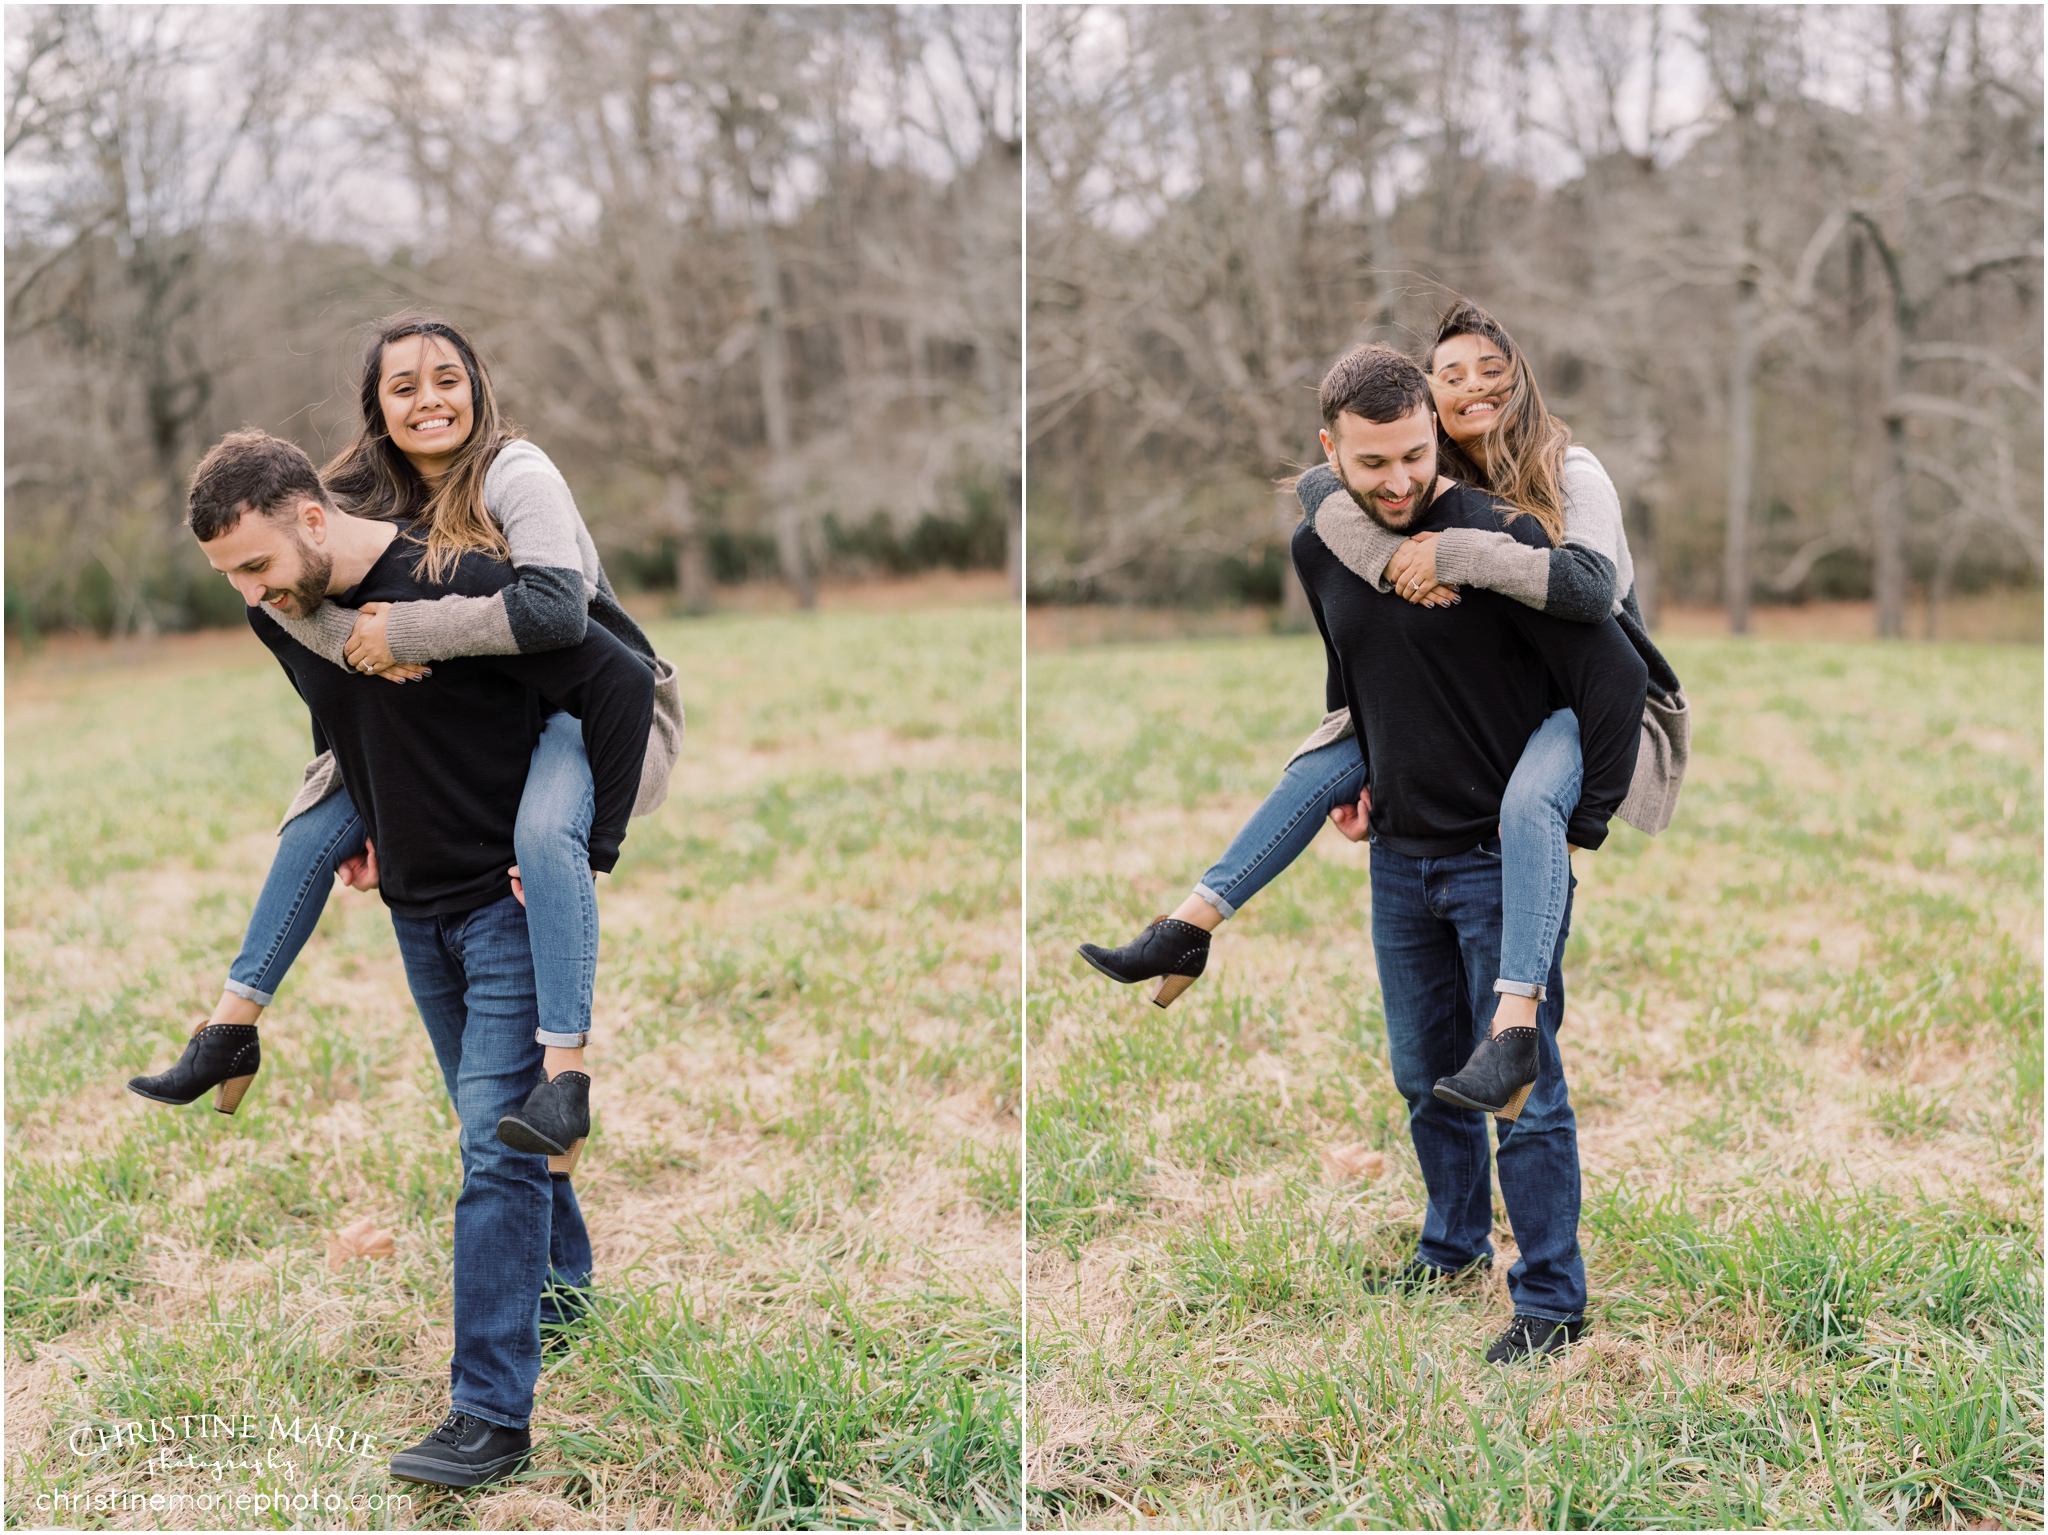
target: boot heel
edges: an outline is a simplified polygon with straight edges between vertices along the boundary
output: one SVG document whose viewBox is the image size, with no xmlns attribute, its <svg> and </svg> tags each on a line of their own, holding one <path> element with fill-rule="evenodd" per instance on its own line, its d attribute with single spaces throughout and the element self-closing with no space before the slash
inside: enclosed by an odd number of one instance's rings
<svg viewBox="0 0 2048 1535">
<path fill-rule="evenodd" d="M 1497 1118 L 1511 1123 L 1517 1121 L 1535 1084 L 1531 1083 L 1519 1088 L 1511 1095 Z"/>
<path fill-rule="evenodd" d="M 551 1178 L 565 1182 L 572 1178 L 586 1144 L 586 1139 L 577 1139 L 571 1143 L 566 1153 L 548 1157 L 548 1168 Z"/>
<path fill-rule="evenodd" d="M 220 1113 L 230 1115 L 235 1113 L 254 1078 L 253 1074 L 229 1078 L 223 1081 L 218 1088 L 215 1106 Z"/>
<path fill-rule="evenodd" d="M 1161 1008 L 1167 1007 L 1185 991 L 1197 977 L 1181 975 L 1168 975 L 1161 978 L 1150 999 Z"/>
</svg>

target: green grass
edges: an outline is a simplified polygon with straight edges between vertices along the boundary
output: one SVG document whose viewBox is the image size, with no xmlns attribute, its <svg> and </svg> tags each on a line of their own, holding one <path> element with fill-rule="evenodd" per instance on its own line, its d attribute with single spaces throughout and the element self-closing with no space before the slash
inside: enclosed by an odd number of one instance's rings
<svg viewBox="0 0 2048 1535">
<path fill-rule="evenodd" d="M 1359 1281 L 1411 1253 L 1425 1200 L 1384 1051 L 1363 851 L 1329 834 L 1219 935 L 1206 977 L 1165 1012 L 1105 982 L 1072 954 L 1079 940 L 1120 941 L 1183 897 L 1314 723 L 1322 656 L 1312 642 L 1276 637 L 1034 652 L 1030 686 L 1029 1521 L 1041 1527 L 1916 1526 L 2042 1522 L 2041 658 L 2029 649 L 1674 642 L 1699 723 L 1678 819 L 1655 840 L 1618 825 L 1604 850 L 1578 856 L 1564 1047 L 1580 1124 L 1591 1337 L 1548 1367 L 1502 1371 L 1478 1358 L 1510 1310 L 1500 1272 L 1428 1297 L 1382 1297 Z M 1332 1185 L 1317 1153 L 1361 1142 L 1384 1156 L 1379 1176 Z M 1512 1231 L 1496 1199 L 1496 1245 L 1512 1252 Z"/>
<path fill-rule="evenodd" d="M 460 1171 L 452 1117 L 376 898 L 339 894 L 264 1022 L 265 1067 L 236 1117 L 150 1105 L 122 1089 L 129 1074 L 163 1066 L 219 991 L 306 749 L 305 715 L 276 666 L 247 639 L 191 641 L 150 662 L 91 670 L 16 666 L 9 693 L 6 1262 L 9 1523 L 467 1527 L 1014 1526 L 1021 1505 L 1017 957 L 1019 847 L 1016 616 L 1000 606 L 942 612 L 715 619 L 652 631 L 683 673 L 689 735 L 668 805 L 632 826 L 618 871 L 599 887 L 604 926 L 593 1065 L 597 1130 L 577 1182 L 598 1255 L 599 1302 L 568 1350 L 548 1356 L 538 1389 L 534 1467 L 511 1487 L 461 1496 L 388 1482 L 383 1463 L 445 1410 L 451 1323 L 447 1244 Z M 225 1514 L 36 1503 L 40 1496 L 214 1492 L 332 1494 L 340 1505 Z M 211 1471 L 239 1442 L 194 1437 L 191 1414 L 340 1427 L 342 1443 L 260 1440 L 279 1464 Z M 396 1233 L 393 1258 L 329 1270 L 325 1236 L 362 1215 Z M 149 1469 L 174 1438 L 205 1463 Z"/>
</svg>

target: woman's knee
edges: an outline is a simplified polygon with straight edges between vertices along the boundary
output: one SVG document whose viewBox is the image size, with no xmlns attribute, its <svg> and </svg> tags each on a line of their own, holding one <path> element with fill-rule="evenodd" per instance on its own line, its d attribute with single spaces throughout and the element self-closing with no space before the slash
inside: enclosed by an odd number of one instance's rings
<svg viewBox="0 0 2048 1535">
<path fill-rule="evenodd" d="M 579 803 L 568 796 L 522 801 L 515 823 L 515 852 L 522 865 L 540 865 L 552 859 L 587 862 L 589 818 Z"/>
<path fill-rule="evenodd" d="M 1345 771 L 1331 779 L 1327 780 L 1321 796 L 1326 805 L 1332 807 L 1356 803 L 1365 788 L 1365 772 L 1362 764 L 1354 762 Z"/>
<path fill-rule="evenodd" d="M 1576 793 L 1567 802 L 1562 784 L 1534 781 L 1524 782 L 1518 778 L 1510 781 L 1502 800 L 1500 818 L 1504 827 L 1535 827 L 1549 821 L 1567 818 L 1572 805 L 1576 803 Z"/>
<path fill-rule="evenodd" d="M 1503 796 L 1501 814 L 1503 820 L 1565 819 L 1579 799 L 1581 774 L 1576 754 L 1548 753 L 1541 760 L 1524 761 L 1510 778 Z"/>
<path fill-rule="evenodd" d="M 280 856 L 304 858 L 301 868 L 319 864 L 322 874 L 331 876 L 342 863 L 365 853 L 367 842 L 364 825 L 351 804 L 344 800 L 338 807 L 330 801 L 310 809 L 286 825 L 281 834 Z"/>
</svg>

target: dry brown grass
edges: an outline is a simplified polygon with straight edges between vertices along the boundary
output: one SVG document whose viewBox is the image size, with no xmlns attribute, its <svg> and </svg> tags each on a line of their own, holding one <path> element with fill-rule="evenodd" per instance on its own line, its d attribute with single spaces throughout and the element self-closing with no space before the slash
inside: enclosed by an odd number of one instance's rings
<svg viewBox="0 0 2048 1535">
<path fill-rule="evenodd" d="M 1081 966 L 1073 943 L 1117 940 L 1178 900 L 1252 809 L 1311 715 L 1284 702 L 1315 697 L 1320 656 L 1310 644 L 1210 639 L 1037 652 L 1033 664 L 1030 1405 L 1027 1438 L 1034 1524 L 1051 1527 L 1650 1524 L 1680 1527 L 1968 1522 L 2040 1511 L 2040 737 L 2038 657 L 2019 652 L 1675 643 L 1703 727 L 1677 824 L 1654 842 L 1621 830 L 1598 855 L 1580 855 L 1563 1048 L 1578 1114 L 1594 1332 L 1544 1371 L 1502 1374 L 1477 1358 L 1508 1317 L 1512 1229 L 1496 1200 L 1496 1269 L 1433 1298 L 1366 1295 L 1358 1275 L 1411 1252 L 1424 1196 L 1381 1043 L 1363 851 L 1327 836 L 1223 930 L 1202 981 L 1164 1014 Z M 1848 1336 L 1816 1345 L 1807 1307 L 1836 1284 L 1854 1318 Z M 1332 1186 L 1323 1153 L 1360 1144 L 1382 1151 L 1378 1175 Z M 1931 1325 L 1925 1295 L 1976 1284 L 1949 1324 Z"/>
<path fill-rule="evenodd" d="M 1015 616 L 969 610 L 720 621 L 656 633 L 683 666 L 691 735 L 667 807 L 633 826 L 618 873 L 600 888 L 605 935 L 590 1057 L 597 1130 L 577 1178 L 607 1305 L 587 1337 L 544 1369 L 537 1395 L 538 1481 L 462 1499 L 418 1489 L 403 1522 L 505 1528 L 730 1526 L 762 1516 L 797 1522 L 969 1518 L 1014 1479 L 1017 1452 L 1005 1352 L 1015 1347 L 1019 1247 L 1013 1173 L 1017 1147 Z M 138 664 L 48 654 L 11 694 L 9 953 L 9 1517 L 31 1517 L 20 1497 L 137 1487 L 136 1454 L 69 1455 L 73 1427 L 198 1409 L 323 1417 L 380 1437 L 378 1458 L 298 1455 L 323 1490 L 389 1492 L 380 1456 L 420 1436 L 445 1408 L 451 1335 L 446 1242 L 457 1167 L 446 1099 L 378 899 L 340 891 L 264 1023 L 265 1068 L 240 1115 L 166 1110 L 125 1092 L 127 1075 L 159 1066 L 216 991 L 273 847 L 269 825 L 305 737 L 286 688 L 247 635 L 162 646 Z M 900 1441 L 929 1433 L 949 1380 L 976 1392 L 961 1472 L 893 1462 Z M 775 1413 L 841 1412 L 849 1437 L 784 1465 L 786 1486 L 773 1489 Z M 397 1235 L 394 1256 L 328 1270 L 325 1234 L 365 1215 Z M 658 1371 L 700 1373 L 713 1427 L 656 1412 Z M 29 1286 L 28 1254 L 69 1254 L 81 1286 L 67 1297 Z M 903 1372 L 855 1402 L 835 1372 L 855 1357 Z M 215 1518 L 119 1510 L 109 1524 L 205 1526 Z M 307 1524 L 375 1528 L 385 1516 L 343 1512 Z"/>
</svg>

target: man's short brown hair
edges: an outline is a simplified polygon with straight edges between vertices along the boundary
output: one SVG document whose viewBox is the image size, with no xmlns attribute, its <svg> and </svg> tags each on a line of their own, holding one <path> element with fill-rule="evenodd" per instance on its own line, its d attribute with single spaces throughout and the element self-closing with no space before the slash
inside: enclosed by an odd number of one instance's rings
<svg viewBox="0 0 2048 1535">
<path fill-rule="evenodd" d="M 208 543 L 233 531 L 246 511 L 275 516 L 305 498 L 332 505 L 318 473 L 308 455 L 296 445 L 254 428 L 228 434 L 205 455 L 195 470 L 189 494 L 187 524 L 201 543 Z"/>
<path fill-rule="evenodd" d="M 1419 408 L 1429 408 L 1432 402 L 1427 380 L 1419 365 L 1402 353 L 1385 345 L 1371 344 L 1356 347 L 1337 361 L 1323 378 L 1319 393 L 1324 425 L 1334 427 L 1340 414 L 1349 411 L 1375 423 L 1388 423 L 1405 418 Z"/>
</svg>

